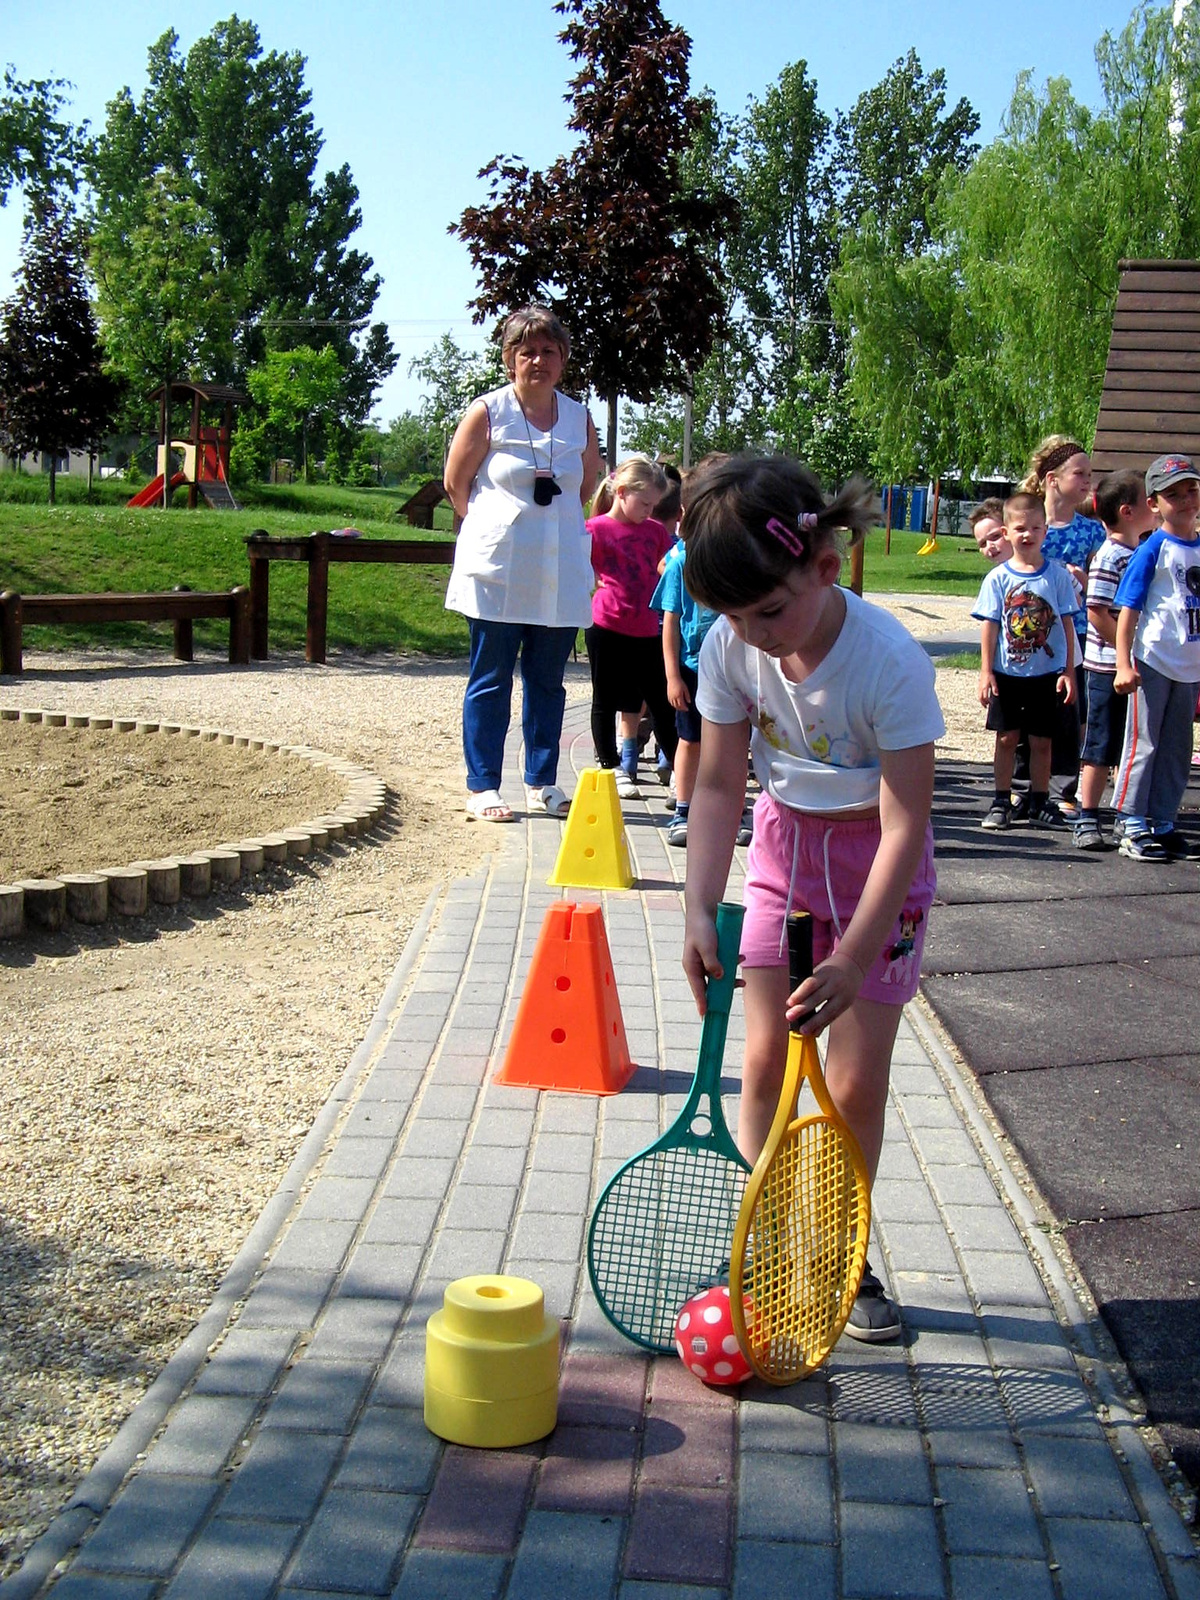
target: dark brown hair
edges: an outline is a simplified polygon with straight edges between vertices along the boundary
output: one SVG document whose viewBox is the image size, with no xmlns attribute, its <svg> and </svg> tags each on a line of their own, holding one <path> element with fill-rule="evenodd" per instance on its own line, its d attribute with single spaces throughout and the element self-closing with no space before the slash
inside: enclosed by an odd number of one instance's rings
<svg viewBox="0 0 1200 1600">
<path fill-rule="evenodd" d="M 1116 530 L 1120 523 L 1120 510 L 1123 505 L 1137 506 L 1144 505 L 1147 500 L 1144 475 L 1134 469 L 1121 469 L 1108 474 L 1100 483 L 1094 493 L 1094 501 L 1097 514 L 1107 528 Z"/>
<path fill-rule="evenodd" d="M 878 496 L 863 479 L 853 479 L 827 504 L 816 476 L 803 464 L 791 458 L 735 456 L 698 471 L 688 482 L 685 524 L 688 546 L 686 582 L 692 596 L 712 610 L 727 611 L 759 600 L 824 549 L 837 544 L 839 534 L 845 533 L 853 545 L 878 521 Z M 770 529 L 773 522 L 781 527 L 784 537 Z"/>
<path fill-rule="evenodd" d="M 1004 501 L 995 495 L 982 501 L 972 510 L 967 519 L 970 526 L 975 529 L 980 521 L 988 518 L 1003 522 Z"/>
</svg>

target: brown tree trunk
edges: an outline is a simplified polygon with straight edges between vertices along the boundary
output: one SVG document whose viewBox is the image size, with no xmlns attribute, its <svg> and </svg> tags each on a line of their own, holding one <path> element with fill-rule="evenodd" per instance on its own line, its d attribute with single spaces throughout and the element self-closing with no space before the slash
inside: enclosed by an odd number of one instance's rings
<svg viewBox="0 0 1200 1600">
<path fill-rule="evenodd" d="M 617 458 L 618 397 L 615 393 L 608 398 L 608 413 L 606 446 L 607 450 L 606 464 L 609 474 L 616 468 Z"/>
<path fill-rule="evenodd" d="M 49 486 L 49 505 L 54 506 L 56 502 L 56 454 L 52 451 L 50 455 Z"/>
</svg>

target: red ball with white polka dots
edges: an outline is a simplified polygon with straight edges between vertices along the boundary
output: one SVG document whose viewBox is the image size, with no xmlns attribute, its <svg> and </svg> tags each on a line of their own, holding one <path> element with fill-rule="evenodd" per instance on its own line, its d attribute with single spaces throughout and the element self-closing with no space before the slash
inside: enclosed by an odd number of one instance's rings
<svg viewBox="0 0 1200 1600">
<path fill-rule="evenodd" d="M 706 1384 L 721 1386 L 737 1386 L 751 1376 L 752 1370 L 741 1351 L 733 1327 L 728 1286 L 717 1286 L 693 1297 L 681 1308 L 675 1323 L 676 1348 L 686 1367 Z"/>
</svg>

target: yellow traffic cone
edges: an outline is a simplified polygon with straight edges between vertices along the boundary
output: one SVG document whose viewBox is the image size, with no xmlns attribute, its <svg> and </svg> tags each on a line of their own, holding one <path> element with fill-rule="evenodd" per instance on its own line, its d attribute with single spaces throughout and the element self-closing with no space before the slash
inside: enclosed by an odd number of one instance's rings
<svg viewBox="0 0 1200 1600">
<path fill-rule="evenodd" d="M 603 889 L 629 889 L 634 882 L 613 770 L 585 769 L 579 779 L 554 869 L 548 881 L 551 885 Z"/>
</svg>

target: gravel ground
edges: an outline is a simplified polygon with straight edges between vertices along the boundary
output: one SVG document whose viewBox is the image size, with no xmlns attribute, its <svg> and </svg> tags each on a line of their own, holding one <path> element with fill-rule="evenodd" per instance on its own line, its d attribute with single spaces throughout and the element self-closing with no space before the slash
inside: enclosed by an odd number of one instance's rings
<svg viewBox="0 0 1200 1600">
<path fill-rule="evenodd" d="M 4 704 L 197 723 L 314 747 L 361 762 L 386 780 L 392 799 L 388 820 L 369 842 L 336 853 L 316 869 L 298 862 L 200 902 L 155 909 L 143 919 L 0 943 L 0 1112 L 6 1133 L 0 1151 L 0 1579 L 13 1571 L 199 1316 L 361 1039 L 420 909 L 437 883 L 474 869 L 487 849 L 488 831 L 463 815 L 459 726 L 464 673 L 461 663 L 341 656 L 318 668 L 291 656 L 241 669 L 207 661 L 186 668 L 142 654 L 30 655 L 25 676 L 0 687 Z M 944 753 L 959 759 L 989 759 L 973 673 L 940 670 L 937 683 L 949 726 Z M 921 600 L 890 605 L 915 632 L 932 636 L 961 625 L 970 603 Z M 587 699 L 586 666 L 569 668 L 569 695 Z M 138 854 L 161 853 L 149 840 Z"/>
</svg>

